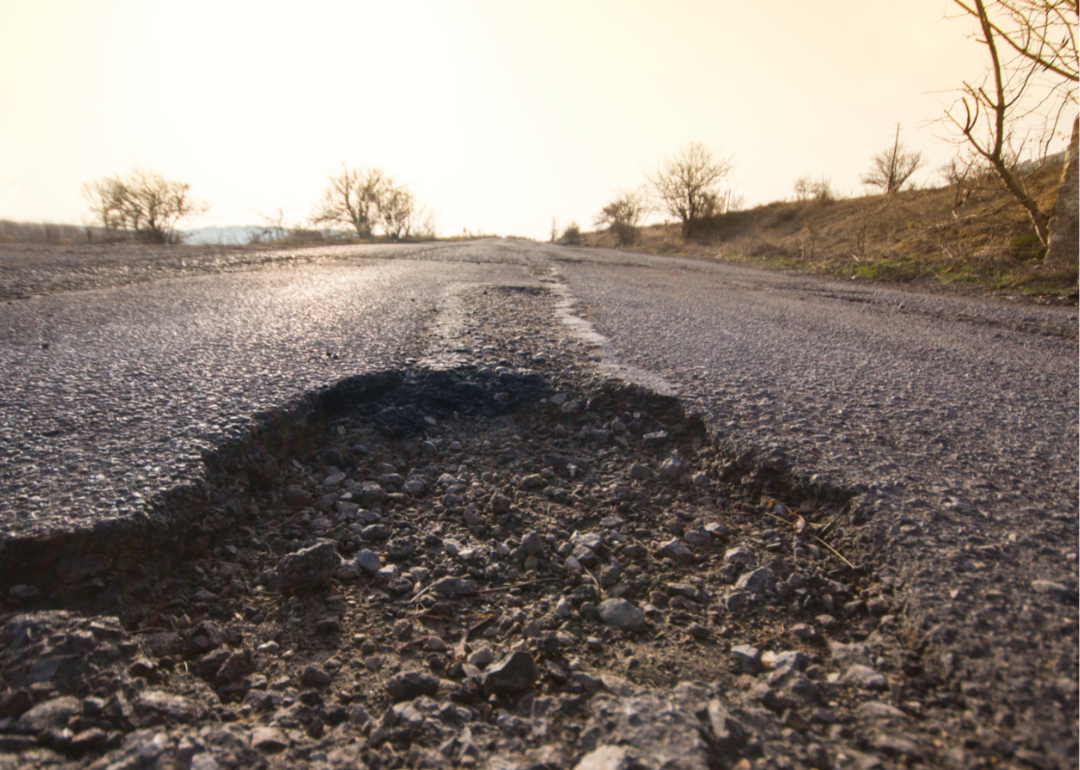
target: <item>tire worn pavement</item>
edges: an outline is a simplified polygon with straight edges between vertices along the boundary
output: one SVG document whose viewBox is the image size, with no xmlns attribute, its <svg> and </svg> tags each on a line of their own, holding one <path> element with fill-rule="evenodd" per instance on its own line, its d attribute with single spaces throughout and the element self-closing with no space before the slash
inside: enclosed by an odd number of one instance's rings
<svg viewBox="0 0 1080 770">
<path fill-rule="evenodd" d="M 248 434 L 256 415 L 286 414 L 307 396 L 356 375 L 408 370 L 419 357 L 446 367 L 468 363 L 471 353 L 458 336 L 486 286 L 531 286 L 595 348 L 581 366 L 674 394 L 699 417 L 735 467 L 765 469 L 794 488 L 844 502 L 832 525 L 835 556 L 888 588 L 888 598 L 854 595 L 847 614 L 865 613 L 867 643 L 903 650 L 903 670 L 883 679 L 893 704 L 918 719 L 923 749 L 896 735 L 851 733 L 861 765 L 1074 767 L 1077 748 L 1077 311 L 839 284 L 702 262 L 505 241 L 466 244 L 304 250 L 260 258 L 193 255 L 166 265 L 128 251 L 120 261 L 99 248 L 93 258 L 41 249 L 0 260 L 8 301 L 0 307 L 0 527 L 0 587 L 7 612 L 63 605 L 67 588 L 119 568 L 121 554 L 155 531 L 164 543 L 173 531 L 196 525 L 207 482 L 205 462 L 217 449 Z M 10 690 L 1 710 L 18 717 L 30 702 Z M 784 714 L 785 732 L 806 732 L 798 714 Z M 804 750 L 790 766 L 830 762 Z M 605 764 L 602 747 L 580 761 Z M 713 717 L 712 750 L 724 719 Z M 861 676 L 856 664 L 844 676 Z"/>
</svg>

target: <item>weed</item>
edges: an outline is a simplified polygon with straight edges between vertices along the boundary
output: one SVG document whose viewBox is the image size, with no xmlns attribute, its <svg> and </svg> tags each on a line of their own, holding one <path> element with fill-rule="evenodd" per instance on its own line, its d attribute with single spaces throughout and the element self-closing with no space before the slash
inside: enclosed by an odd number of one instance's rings
<svg viewBox="0 0 1080 770">
<path fill-rule="evenodd" d="M 1045 253 L 1045 248 L 1039 240 L 1038 236 L 1034 233 L 1023 233 L 1010 239 L 1009 245 L 1012 253 L 1015 257 L 1022 260 L 1037 259 L 1042 257 Z"/>
</svg>

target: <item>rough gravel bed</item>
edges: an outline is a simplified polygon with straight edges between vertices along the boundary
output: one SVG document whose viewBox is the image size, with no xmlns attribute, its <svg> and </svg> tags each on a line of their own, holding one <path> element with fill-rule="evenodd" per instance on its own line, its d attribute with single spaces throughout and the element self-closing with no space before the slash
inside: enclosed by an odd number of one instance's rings
<svg viewBox="0 0 1080 770">
<path fill-rule="evenodd" d="M 553 320 L 549 296 L 534 287 L 467 290 L 457 298 L 459 322 L 424 359 L 455 358 L 452 368 L 433 371 L 418 362 L 360 398 L 326 398 L 300 422 L 266 420 L 254 436 L 211 457 L 210 490 L 201 527 L 177 536 L 170 554 L 147 553 L 141 563 L 50 596 L 30 581 L 7 592 L 0 631 L 0 767 L 63 765 L 105 767 L 369 766 L 374 767 L 896 767 L 1061 766 L 1052 747 L 1020 744 L 978 732 L 978 684 L 957 692 L 907 639 L 898 584 L 873 570 L 874 554 L 857 536 L 862 515 L 854 490 L 832 489 L 786 473 L 784 466 L 725 452 L 678 401 L 595 375 L 591 350 Z M 1030 612 L 1048 614 L 1076 599 L 1049 587 Z M 1076 720 L 1075 687 L 1047 695 Z"/>
</svg>

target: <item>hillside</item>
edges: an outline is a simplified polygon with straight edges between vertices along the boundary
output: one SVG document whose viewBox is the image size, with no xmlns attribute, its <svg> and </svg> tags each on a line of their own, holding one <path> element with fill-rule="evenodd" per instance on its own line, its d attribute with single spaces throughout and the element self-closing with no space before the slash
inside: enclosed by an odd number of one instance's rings
<svg viewBox="0 0 1080 770">
<path fill-rule="evenodd" d="M 1026 215 L 1010 196 L 988 178 L 971 185 L 908 190 L 891 196 L 873 195 L 844 199 L 816 199 L 778 202 L 717 216 L 705 222 L 691 238 L 682 237 L 678 222 L 644 227 L 635 249 L 651 253 L 710 258 L 856 280 L 904 283 L 924 288 L 1012 295 L 1053 302 L 1077 301 L 1077 263 L 1053 267 L 1043 266 L 1038 240 Z M 1041 204 L 1052 207 L 1061 171 L 1060 163 L 1047 165 L 1032 177 Z M 585 246 L 615 246 L 614 235 L 605 231 L 584 233 Z"/>
</svg>

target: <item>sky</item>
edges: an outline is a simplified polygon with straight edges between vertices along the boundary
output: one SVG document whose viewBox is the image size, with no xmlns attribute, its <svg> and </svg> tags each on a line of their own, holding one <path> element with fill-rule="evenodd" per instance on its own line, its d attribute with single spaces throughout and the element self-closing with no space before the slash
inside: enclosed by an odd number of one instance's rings
<svg viewBox="0 0 1080 770">
<path fill-rule="evenodd" d="M 140 167 L 191 185 L 191 192 L 212 207 L 189 227 L 249 225 L 282 208 L 289 224 L 307 221 L 329 176 L 345 164 L 381 167 L 436 214 L 439 234 L 484 233 L 547 239 L 554 217 L 560 229 L 573 220 L 585 227 L 618 190 L 635 188 L 664 159 L 694 140 L 735 163 L 730 183 L 747 207 L 789 197 L 798 176 L 827 177 L 840 194 L 858 194 L 872 155 L 891 146 L 898 122 L 902 141 L 930 161 L 915 179 L 927 183 L 957 151 L 938 119 L 963 81 L 981 76 L 985 49 L 969 37 L 975 28 L 967 19 L 950 19 L 949 0 L 776 0 L 762 4 L 730 0 L 395 0 L 307 1 L 245 0 L 0 0 L 0 219 L 80 224 L 91 222 L 83 184 Z"/>
</svg>

